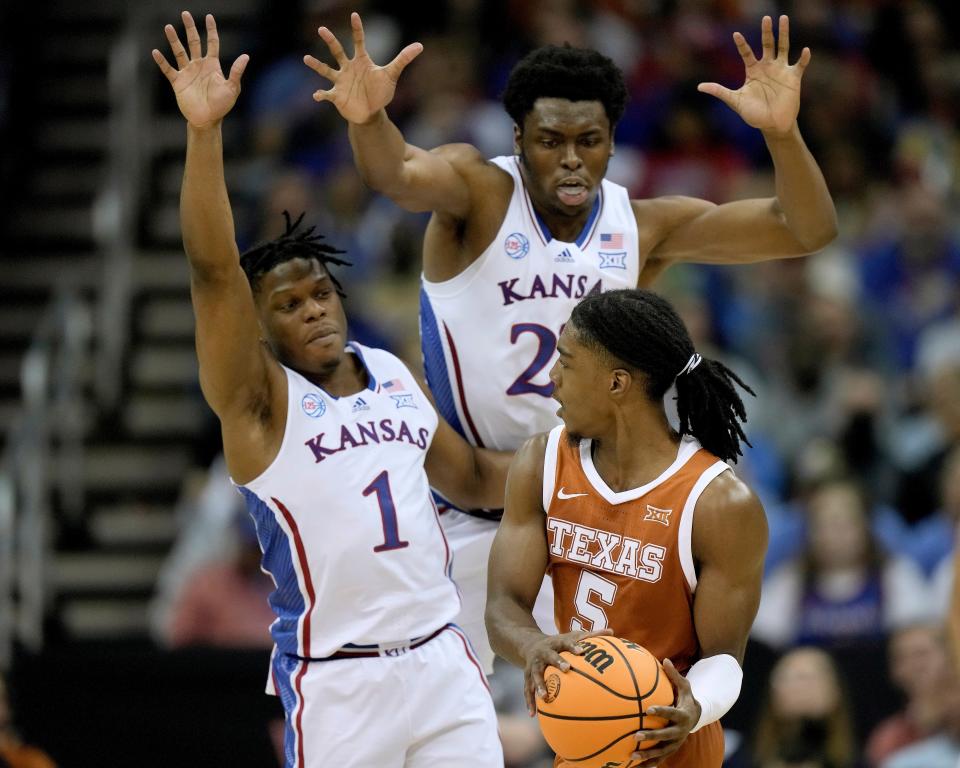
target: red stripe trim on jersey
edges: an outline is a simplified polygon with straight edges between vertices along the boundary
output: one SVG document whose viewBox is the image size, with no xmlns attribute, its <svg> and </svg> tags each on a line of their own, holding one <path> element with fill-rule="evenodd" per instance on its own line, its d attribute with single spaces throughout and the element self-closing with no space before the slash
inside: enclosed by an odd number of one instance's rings
<svg viewBox="0 0 960 768">
<path fill-rule="evenodd" d="M 485 448 L 478 433 L 467 405 L 459 360 L 455 345 L 450 332 L 445 322 L 443 325 L 451 354 L 451 358 L 454 368 L 455 376 L 463 413 L 468 426 L 475 441 L 475 445 L 481 448 Z"/>
<path fill-rule="evenodd" d="M 431 493 L 430 498 L 431 504 L 444 546 L 445 552 L 444 572 L 447 577 L 453 579 L 450 568 L 451 562 L 450 549 L 439 517 L 440 513 L 432 494 Z M 458 595 L 459 597 L 459 587 L 457 587 Z"/>
<path fill-rule="evenodd" d="M 490 688 L 482 668 L 479 662 L 473 654 L 469 641 L 459 628 L 450 624 L 447 628 L 454 632 L 463 645 L 466 654 L 471 663 L 475 666 L 480 676 L 481 681 L 486 689 L 490 692 Z"/>
<path fill-rule="evenodd" d="M 294 683 L 294 689 L 299 701 L 298 709 L 294 723 L 294 730 L 297 741 L 297 767 L 301 768 L 306 765 L 304 755 L 303 735 L 302 721 L 304 706 L 304 701 L 302 692 L 301 681 L 307 669 L 307 663 L 301 660 L 299 663 L 300 669 L 295 678 Z"/>
<path fill-rule="evenodd" d="M 581 250 L 585 250 L 589 245 L 599 226 L 599 222 L 603 214 L 605 198 L 604 197 L 602 183 L 599 189 L 600 203 L 599 209 L 595 218 L 592 229 Z"/>
<path fill-rule="evenodd" d="M 310 623 L 311 615 L 316 603 L 316 597 L 302 539 L 297 525 L 291 513 L 276 497 L 271 498 L 283 515 L 292 533 L 300 567 L 302 572 L 309 600 L 309 604 L 306 609 L 303 621 L 303 646 L 300 651 L 304 657 L 310 658 Z"/>
</svg>

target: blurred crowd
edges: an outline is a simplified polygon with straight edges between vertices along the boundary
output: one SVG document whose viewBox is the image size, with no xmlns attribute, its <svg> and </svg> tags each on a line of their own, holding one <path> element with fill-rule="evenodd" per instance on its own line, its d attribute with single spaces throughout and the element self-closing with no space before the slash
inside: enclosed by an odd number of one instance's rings
<svg viewBox="0 0 960 768">
<path fill-rule="evenodd" d="M 426 220 L 366 191 L 354 169 L 344 124 L 332 106 L 313 102 L 312 92 L 329 86 L 301 63 L 303 53 L 323 54 L 315 29 L 322 23 L 347 42 L 349 11 L 361 11 L 371 58 L 385 64 L 406 42 L 423 41 L 426 51 L 404 74 L 390 113 L 411 143 L 427 148 L 459 140 L 473 143 L 489 156 L 512 153 L 512 125 L 497 100 L 511 66 L 532 46 L 565 42 L 599 49 L 620 64 L 632 90 L 608 176 L 639 198 L 683 193 L 719 202 L 775 193 L 764 139 L 722 104 L 695 90 L 701 80 L 739 88 L 744 71 L 730 34 L 739 29 L 758 52 L 761 16 L 786 12 L 791 16 L 791 59 L 808 45 L 814 56 L 803 82 L 800 129 L 824 172 L 839 212 L 840 236 L 826 251 L 813 257 L 741 267 L 673 267 L 656 286 L 680 308 L 701 353 L 727 361 L 756 391 L 746 429 L 752 445 L 737 469 L 762 495 L 772 528 L 767 576 L 753 638 L 778 654 L 766 691 L 767 704 L 752 731 L 737 735 L 729 765 L 763 768 L 952 768 L 960 758 L 960 693 L 943 626 L 951 590 L 954 530 L 960 516 L 960 216 L 960 50 L 960 4 L 925 0 L 800 0 L 776 4 L 765 0 L 435 0 L 408 4 L 307 0 L 279 11 L 268 3 L 242 43 L 252 56 L 240 101 L 230 178 L 242 248 L 279 233 L 282 210 L 303 211 L 354 264 L 342 271 L 356 338 L 395 350 L 414 365 L 419 359 L 417 312 L 420 243 Z M 858 692 L 847 688 L 835 653 L 860 647 L 886 648 L 887 667 L 876 670 L 903 693 L 900 713 L 855 732 Z M 182 549 L 180 565 L 167 572 L 157 630 L 171 642 L 251 642 L 245 625 L 226 628 L 221 639 L 195 636 L 196 617 L 227 604 L 195 589 L 178 596 L 187 564 L 204 561 Z M 503 731 L 510 766 L 550 765 L 534 732 L 514 718 L 517 675 L 506 669 L 493 678 L 503 693 Z M 263 603 L 245 559 L 249 534 L 234 526 L 239 548 L 215 574 L 224 590 Z M 231 501 L 216 498 L 213 515 L 227 531 Z M 214 468 L 210 483 L 223 483 L 222 468 Z M 192 514 L 202 495 L 185 501 Z"/>
</svg>

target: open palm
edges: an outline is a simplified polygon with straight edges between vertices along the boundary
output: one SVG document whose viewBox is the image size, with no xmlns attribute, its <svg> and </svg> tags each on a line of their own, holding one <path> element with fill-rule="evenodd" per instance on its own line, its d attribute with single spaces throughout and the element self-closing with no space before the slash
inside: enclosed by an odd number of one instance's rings
<svg viewBox="0 0 960 768">
<path fill-rule="evenodd" d="M 717 97 L 737 112 L 747 124 L 764 131 L 785 134 L 792 129 L 799 111 L 801 78 L 811 58 L 810 49 L 804 48 L 796 64 L 789 65 L 789 18 L 782 15 L 779 20 L 778 44 L 775 52 L 772 19 L 768 16 L 762 20 L 762 58 L 758 61 L 742 34 L 735 32 L 734 39 L 745 65 L 745 82 L 740 89 L 733 91 L 715 83 L 701 83 L 697 90 Z"/>
<path fill-rule="evenodd" d="M 350 16 L 354 43 L 354 58 L 348 58 L 336 36 L 327 27 L 320 27 L 319 33 L 337 62 L 337 70 L 309 55 L 304 56 L 304 63 L 314 71 L 334 84 L 329 90 L 319 90 L 314 93 L 314 100 L 331 102 L 348 122 L 362 123 L 367 121 L 392 101 L 398 79 L 404 68 L 423 51 L 421 43 L 413 43 L 407 46 L 387 66 L 379 66 L 372 61 L 365 48 L 363 27 L 359 14 L 354 13 Z"/>
<path fill-rule="evenodd" d="M 207 56 L 201 55 L 201 39 L 193 19 L 189 12 L 183 12 L 182 17 L 189 49 L 189 56 L 172 25 L 166 25 L 165 32 L 177 63 L 177 68 L 172 67 L 158 50 L 152 50 L 153 58 L 172 86 L 181 112 L 191 125 L 202 127 L 220 120 L 232 109 L 240 92 L 240 80 L 250 58 L 244 53 L 232 65 L 229 78 L 224 77 L 219 60 L 219 40 L 213 15 L 206 16 L 207 44 Z"/>
</svg>

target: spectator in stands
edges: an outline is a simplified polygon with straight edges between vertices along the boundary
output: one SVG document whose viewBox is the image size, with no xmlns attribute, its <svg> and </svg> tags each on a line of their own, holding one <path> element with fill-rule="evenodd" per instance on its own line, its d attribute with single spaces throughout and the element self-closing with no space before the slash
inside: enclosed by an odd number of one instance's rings
<svg viewBox="0 0 960 768">
<path fill-rule="evenodd" d="M 856 765 L 855 740 L 847 696 L 841 684 L 835 663 L 825 651 L 808 647 L 802 647 L 789 652 L 779 660 L 771 672 L 767 706 L 763 707 L 754 738 L 753 763 L 756 768 L 852 768 Z"/>
<path fill-rule="evenodd" d="M 13 724 L 13 715 L 7 696 L 6 688 L 2 677 L 0 677 L 0 766 L 12 768 L 56 768 L 55 764 L 52 759 L 41 750 L 23 743 L 16 731 Z"/>
<path fill-rule="evenodd" d="M 231 557 L 201 566 L 185 584 L 174 604 L 166 637 L 169 647 L 200 645 L 228 648 L 268 648 L 273 645 L 268 628 L 275 618 L 268 599 L 274 584 L 260 568 L 261 552 L 252 520 L 244 513 L 234 520 L 237 545 Z"/>
<path fill-rule="evenodd" d="M 830 647 L 880 641 L 887 631 L 927 617 L 933 612 L 927 586 L 918 567 L 905 558 L 883 552 L 870 528 L 863 491 L 852 479 L 840 479 L 826 482 L 811 493 L 807 506 L 807 528 L 803 550 L 800 555 L 774 570 L 765 581 L 758 615 L 753 628 L 754 637 L 775 647 L 785 647 L 799 643 Z"/>
<path fill-rule="evenodd" d="M 942 705 L 942 725 L 935 733 L 896 752 L 887 760 L 881 764 L 881 768 L 955 768 L 960 760 L 960 683 L 954 675 L 938 684 Z"/>
<path fill-rule="evenodd" d="M 866 757 L 871 768 L 877 768 L 895 752 L 925 739 L 939 729 L 943 721 L 942 680 L 949 678 L 950 668 L 943 628 L 934 624 L 919 624 L 902 628 L 892 635 L 889 645 L 889 675 L 892 682 L 904 693 L 906 701 L 903 709 L 878 724 L 869 736 L 866 747 Z"/>
</svg>

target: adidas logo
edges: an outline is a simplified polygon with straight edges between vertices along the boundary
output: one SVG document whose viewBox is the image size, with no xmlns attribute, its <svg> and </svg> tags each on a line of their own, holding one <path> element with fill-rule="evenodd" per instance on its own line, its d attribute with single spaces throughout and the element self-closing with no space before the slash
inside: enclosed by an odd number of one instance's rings
<svg viewBox="0 0 960 768">
<path fill-rule="evenodd" d="M 555 257 L 554 261 L 560 263 L 573 263 L 575 260 L 569 249 L 565 249 L 556 256 Z"/>
<path fill-rule="evenodd" d="M 369 410 L 369 406 L 362 397 L 357 399 L 354 403 L 352 407 L 352 413 L 355 413 L 366 410 Z"/>
</svg>

